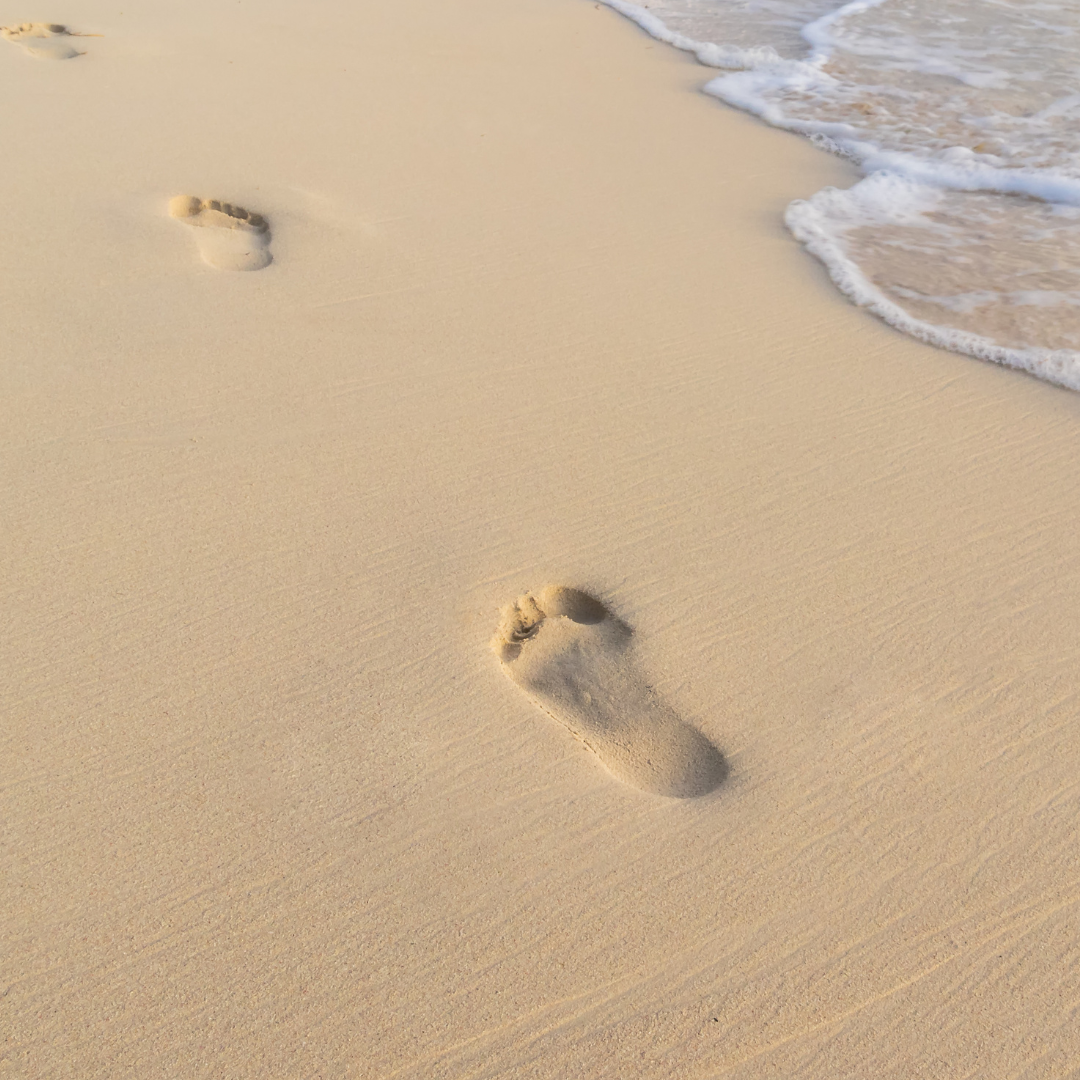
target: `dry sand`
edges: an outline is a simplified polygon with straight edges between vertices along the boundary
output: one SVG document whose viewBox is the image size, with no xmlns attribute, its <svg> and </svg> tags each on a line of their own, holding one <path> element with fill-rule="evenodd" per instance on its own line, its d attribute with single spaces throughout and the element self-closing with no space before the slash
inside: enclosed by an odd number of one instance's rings
<svg viewBox="0 0 1080 1080">
<path fill-rule="evenodd" d="M 0 250 L 3 799 L 0 805 L 0 1077 L 274 1080 L 328 1078 L 1057 1078 L 1080 1075 L 1077 654 L 1080 637 L 1080 396 L 909 340 L 845 303 L 779 224 L 788 200 L 851 179 L 845 165 L 698 94 L 707 72 L 586 0 L 491 0 L 127 5 L 71 0 L 32 10 L 3 0 L 5 25 L 46 18 L 101 37 L 76 41 L 84 55 L 57 61 L 1 40 L 4 238 Z M 728 778 L 701 798 L 667 799 L 620 782 L 506 674 L 490 644 L 503 608 L 550 585 L 584 589 L 633 635 L 612 671 L 724 754 Z M 250 273 L 215 270 L 200 258 L 202 230 L 168 214 L 180 194 L 266 216 L 269 265 Z"/>
</svg>

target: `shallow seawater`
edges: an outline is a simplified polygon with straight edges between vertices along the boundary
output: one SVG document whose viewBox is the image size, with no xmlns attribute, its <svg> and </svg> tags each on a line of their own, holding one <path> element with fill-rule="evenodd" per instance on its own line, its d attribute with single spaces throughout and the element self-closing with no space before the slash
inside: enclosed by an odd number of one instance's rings
<svg viewBox="0 0 1080 1080">
<path fill-rule="evenodd" d="M 827 265 L 835 281 L 852 299 L 909 333 L 943 346 L 1021 368 L 1054 382 L 1080 390 L 1080 0 L 681 0 L 635 5 L 622 0 L 604 0 L 659 38 L 695 53 L 703 63 L 725 71 L 706 85 L 707 92 L 860 163 L 866 178 L 847 191 L 828 189 L 789 207 L 786 220 L 794 235 Z"/>
</svg>

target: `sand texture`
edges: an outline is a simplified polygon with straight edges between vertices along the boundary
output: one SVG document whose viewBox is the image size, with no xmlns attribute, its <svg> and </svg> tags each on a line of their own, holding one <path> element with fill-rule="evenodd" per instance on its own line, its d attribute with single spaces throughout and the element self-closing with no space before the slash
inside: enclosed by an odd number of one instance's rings
<svg viewBox="0 0 1080 1080">
<path fill-rule="evenodd" d="M 1078 643 L 1080 639 L 1080 397 L 1008 370 L 917 344 L 845 302 L 780 222 L 789 201 L 853 179 L 845 164 L 698 93 L 709 73 L 588 0 L 511 0 L 109 5 L 73 0 L 56 9 L 1 6 L 5 26 L 53 18 L 90 35 L 68 63 L 48 63 L 0 41 L 5 219 L 0 256 L 0 582 L 0 1077 L 214 1080 L 552 1080 L 1059 1078 L 1079 1075 Z"/>
</svg>

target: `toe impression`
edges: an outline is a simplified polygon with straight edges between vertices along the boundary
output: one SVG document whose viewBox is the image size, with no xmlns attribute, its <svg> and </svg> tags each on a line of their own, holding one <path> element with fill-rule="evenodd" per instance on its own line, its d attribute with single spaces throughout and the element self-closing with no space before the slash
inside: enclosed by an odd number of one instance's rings
<svg viewBox="0 0 1080 1080">
<path fill-rule="evenodd" d="M 199 227 L 197 243 L 204 261 L 215 268 L 228 270 L 258 270 L 270 264 L 272 257 L 269 247 L 270 235 L 268 222 L 263 216 L 227 202 L 188 195 L 178 195 L 169 200 L 168 211 L 171 217 L 187 225 Z"/>
<path fill-rule="evenodd" d="M 24 23 L 13 26 L 0 27 L 0 37 L 20 45 L 33 56 L 46 59 L 66 59 L 85 55 L 68 43 L 68 39 L 78 37 L 99 37 L 103 35 L 77 32 L 62 24 L 46 23 Z"/>
</svg>

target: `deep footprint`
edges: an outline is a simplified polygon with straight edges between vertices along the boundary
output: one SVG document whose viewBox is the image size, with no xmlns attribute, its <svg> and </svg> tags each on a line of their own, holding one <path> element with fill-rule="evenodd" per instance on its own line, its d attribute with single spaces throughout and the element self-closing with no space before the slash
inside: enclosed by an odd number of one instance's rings
<svg viewBox="0 0 1080 1080">
<path fill-rule="evenodd" d="M 537 705 L 581 739 L 615 777 L 635 787 L 659 795 L 684 798 L 703 795 L 715 789 L 727 776 L 727 765 L 721 752 L 698 731 L 681 720 L 650 688 L 634 662 L 631 646 L 632 631 L 597 599 L 579 590 L 551 585 L 535 594 L 526 594 L 505 610 L 492 644 L 507 674 Z"/>
<path fill-rule="evenodd" d="M 258 270 L 270 264 L 273 258 L 269 248 L 270 235 L 268 222 L 260 215 L 230 204 L 216 200 L 207 200 L 192 196 L 181 195 L 173 198 L 169 204 L 169 215 L 189 225 L 203 228 L 195 237 L 203 260 L 218 269 L 233 270 Z"/>
<path fill-rule="evenodd" d="M 44 59 L 67 59 L 85 55 L 69 41 L 74 37 L 96 37 L 101 35 L 77 33 L 60 24 L 38 23 L 25 23 L 10 27 L 0 27 L 0 36 L 7 40 L 20 45 L 33 56 Z"/>
</svg>

